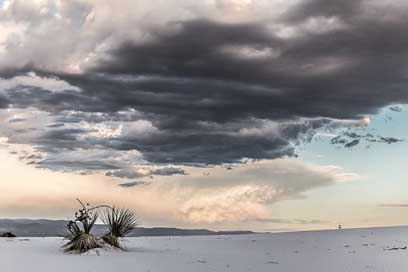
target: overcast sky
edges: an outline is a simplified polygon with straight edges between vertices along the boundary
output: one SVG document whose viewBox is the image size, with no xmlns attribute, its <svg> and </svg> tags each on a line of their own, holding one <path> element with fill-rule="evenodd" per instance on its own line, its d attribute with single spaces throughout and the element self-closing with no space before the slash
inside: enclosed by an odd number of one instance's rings
<svg viewBox="0 0 408 272">
<path fill-rule="evenodd" d="M 408 188 L 404 160 L 408 148 L 406 123 L 408 94 L 406 88 L 408 76 L 408 5 L 406 1 L 348 0 L 160 0 L 156 1 L 110 0 L 0 0 L 0 188 L 4 195 L 0 199 L 0 217 L 67 218 L 76 205 L 75 198 L 80 197 L 96 204 L 104 203 L 124 206 L 134 209 L 146 225 L 159 225 L 223 229 L 288 230 L 332 228 L 341 223 L 349 227 L 408 224 L 408 220 L 398 216 L 408 202 L 404 194 Z"/>
</svg>

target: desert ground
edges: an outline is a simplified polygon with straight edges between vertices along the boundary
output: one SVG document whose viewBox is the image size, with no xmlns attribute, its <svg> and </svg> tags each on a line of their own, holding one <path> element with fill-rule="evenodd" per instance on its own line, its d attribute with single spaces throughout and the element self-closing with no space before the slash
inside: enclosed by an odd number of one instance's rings
<svg viewBox="0 0 408 272">
<path fill-rule="evenodd" d="M 389 228 L 377 228 L 265 234 L 222 236 L 148 237 L 128 238 L 127 243 L 128 252 L 105 250 L 84 255 L 72 255 L 64 254 L 60 248 L 64 241 L 60 238 L 4 238 L 0 239 L 1 272 L 29 272 L 81 271 L 87 272 L 120 271 L 140 271 L 149 272 L 164 271 L 168 272 L 197 271 L 300 271 L 304 272 L 385 271 L 407 271 L 408 265 L 408 227 Z"/>
</svg>

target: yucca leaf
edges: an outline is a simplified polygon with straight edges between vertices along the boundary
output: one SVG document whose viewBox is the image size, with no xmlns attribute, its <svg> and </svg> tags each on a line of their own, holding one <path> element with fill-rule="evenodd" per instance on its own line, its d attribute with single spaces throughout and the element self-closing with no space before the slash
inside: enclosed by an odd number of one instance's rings
<svg viewBox="0 0 408 272">
<path fill-rule="evenodd" d="M 104 241 L 114 247 L 119 248 L 124 250 L 124 247 L 120 243 L 120 238 L 124 237 L 137 227 L 138 223 L 137 218 L 133 212 L 127 209 L 113 207 L 113 208 L 107 210 L 101 220 L 108 226 L 108 231 L 102 238 Z"/>
</svg>

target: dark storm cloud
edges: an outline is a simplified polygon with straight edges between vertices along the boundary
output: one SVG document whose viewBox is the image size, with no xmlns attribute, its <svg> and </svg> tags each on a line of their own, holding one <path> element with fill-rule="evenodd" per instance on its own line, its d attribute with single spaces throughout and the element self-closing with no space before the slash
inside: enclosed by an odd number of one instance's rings
<svg viewBox="0 0 408 272">
<path fill-rule="evenodd" d="M 247 136 L 231 135 L 220 132 L 206 132 L 202 130 L 195 130 L 191 132 L 180 133 L 173 130 L 167 130 L 144 139 L 134 140 L 130 140 L 118 138 L 107 141 L 102 141 L 98 144 L 104 145 L 115 150 L 131 150 L 135 149 L 141 151 L 145 159 L 152 162 L 161 163 L 178 163 L 187 164 L 191 163 L 210 164 L 216 164 L 228 162 L 236 162 L 243 157 L 254 158 L 277 158 L 286 155 L 293 155 L 294 151 L 292 147 L 288 147 L 289 141 L 281 138 L 271 137 L 270 139 L 251 135 Z"/>
<path fill-rule="evenodd" d="M 9 106 L 10 102 L 9 100 L 0 94 L 0 109 L 7 108 Z"/>
<path fill-rule="evenodd" d="M 225 23 L 218 23 L 205 20 L 196 20 L 198 21 L 176 22 L 169 24 L 177 30 L 169 33 L 164 30 L 150 33 L 153 37 L 149 41 L 142 43 L 127 42 L 112 52 L 114 59 L 103 63 L 94 70 L 101 72 L 126 74 L 130 73 L 139 74 L 152 74 L 190 78 L 210 78 L 236 81 L 242 76 L 241 81 L 252 80 L 259 81 L 268 75 L 262 72 L 254 79 L 254 72 L 249 74 L 245 73 L 249 68 L 254 68 L 258 71 L 264 70 L 255 63 L 246 62 L 246 67 L 232 67 L 232 63 L 241 64 L 239 60 L 229 57 L 223 52 L 219 51 L 224 45 L 247 45 L 262 49 L 266 46 L 281 46 L 281 41 L 269 34 L 262 24 L 254 23 L 229 24 Z"/>
<path fill-rule="evenodd" d="M 96 105 L 92 106 L 94 102 L 99 100 L 86 95 L 83 95 L 79 93 L 67 90 L 63 92 L 54 93 L 48 90 L 39 87 L 25 86 L 17 86 L 5 91 L 10 102 L 14 107 L 23 108 L 31 107 L 32 106 L 44 111 L 56 113 L 66 110 L 102 111 L 101 105 Z M 53 74 L 47 73 L 43 74 L 50 76 Z"/>
<path fill-rule="evenodd" d="M 292 118 L 297 116 L 310 117 L 319 116 L 341 118 L 352 118 L 374 112 L 379 108 L 393 102 L 406 102 L 408 98 L 405 86 L 406 79 L 408 35 L 406 30 L 407 20 L 380 22 L 370 18 L 359 19 L 355 18 L 354 25 L 324 34 L 311 34 L 294 39 L 280 39 L 269 32 L 263 23 L 253 24 L 224 24 L 205 21 L 179 22 L 180 30 L 173 34 L 163 33 L 155 33 L 156 37 L 151 41 L 140 44 L 127 43 L 111 53 L 113 60 L 101 64 L 96 70 L 100 72 L 154 76 L 158 77 L 138 84 L 131 93 L 124 91 L 128 103 L 135 102 L 145 109 L 168 114 L 185 115 L 198 119 L 219 121 L 252 116 L 260 118 Z M 256 58 L 235 56 L 223 50 L 229 46 L 239 48 L 249 47 L 261 50 L 269 49 L 281 51 L 279 56 Z M 140 95 L 135 99 L 135 92 Z"/>
<path fill-rule="evenodd" d="M 24 91 L 8 90 L 4 99 L 0 95 L 0 108 L 11 102 L 16 107 L 36 107 L 53 115 L 57 124 L 79 123 L 85 121 L 94 124 L 110 121 L 127 122 L 141 119 L 150 121 L 159 131 L 147 137 L 135 139 L 131 137 L 111 137 L 91 140 L 78 137 L 86 132 L 56 126 L 41 139 L 32 143 L 46 150 L 65 148 L 90 148 L 94 146 L 118 151 L 139 150 L 147 161 L 155 163 L 208 164 L 233 163 L 243 158 L 268 159 L 296 155 L 293 144 L 320 127 L 330 126 L 331 118 L 346 119 L 360 118 L 390 104 L 407 102 L 408 40 L 408 20 L 406 16 L 380 17 L 366 14 L 361 1 L 337 1 L 307 0 L 291 9 L 277 22 L 223 23 L 204 19 L 174 22 L 147 32 L 144 40 L 123 42 L 114 49 L 107 51 L 105 58 L 82 74 L 57 74 L 47 71 L 36 71 L 41 76 L 56 76 L 82 91 L 49 92 L 45 89 L 24 87 Z M 278 25 L 293 29 L 292 37 L 282 36 L 274 29 Z M 340 26 L 324 31 L 328 23 L 324 20 L 334 17 Z M 324 21 L 306 30 L 301 27 L 309 21 L 317 18 Z M 277 128 L 273 129 L 261 121 L 278 122 Z M 360 140 L 352 139 L 341 144 L 350 147 Z M 315 121 L 303 122 L 301 118 L 311 118 Z M 120 114 L 131 109 L 135 110 L 130 114 Z M 384 138 L 383 142 L 393 142 Z"/>
<path fill-rule="evenodd" d="M 49 151 L 53 150 L 57 151 L 61 149 L 65 149 L 70 150 L 74 149 L 79 148 L 89 147 L 89 144 L 79 141 L 78 137 L 86 131 L 79 129 L 61 129 L 59 130 L 51 130 L 44 133 L 41 137 L 36 139 L 31 142 L 36 145 L 43 146 L 43 150 Z"/>
</svg>

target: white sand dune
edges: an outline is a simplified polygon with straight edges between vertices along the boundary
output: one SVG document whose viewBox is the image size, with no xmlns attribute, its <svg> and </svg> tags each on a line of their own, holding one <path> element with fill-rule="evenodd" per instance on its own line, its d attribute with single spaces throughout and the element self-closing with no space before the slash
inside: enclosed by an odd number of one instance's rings
<svg viewBox="0 0 408 272">
<path fill-rule="evenodd" d="M 123 252 L 101 251 L 99 256 L 95 254 L 87 255 L 66 255 L 61 251 L 60 247 L 63 242 L 61 238 L 0 239 L 0 255 L 1 265 L 0 272 L 31 272 L 82 271 L 86 272 L 121 271 L 181 272 L 186 271 L 291 271 L 315 272 L 374 271 L 408 271 L 408 227 L 397 228 L 383 228 L 305 232 L 276 234 L 231 236 L 171 237 L 151 237 L 129 238 L 127 243 L 129 251 Z"/>
</svg>

